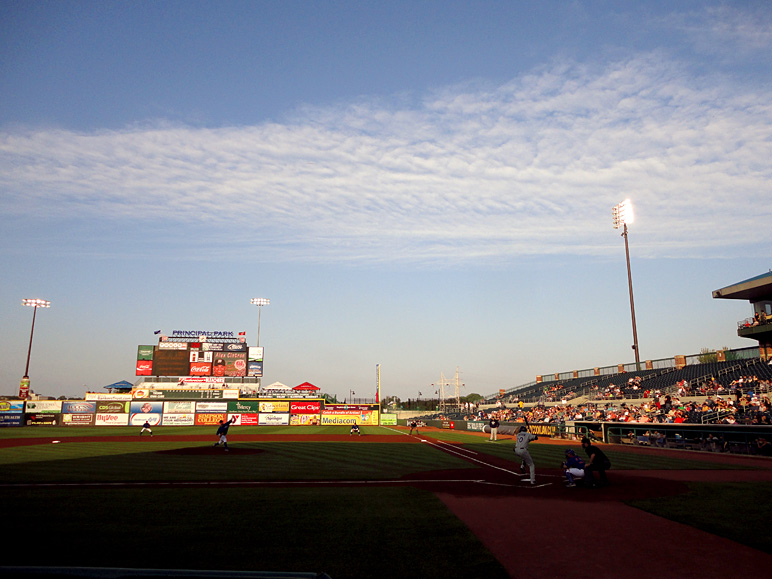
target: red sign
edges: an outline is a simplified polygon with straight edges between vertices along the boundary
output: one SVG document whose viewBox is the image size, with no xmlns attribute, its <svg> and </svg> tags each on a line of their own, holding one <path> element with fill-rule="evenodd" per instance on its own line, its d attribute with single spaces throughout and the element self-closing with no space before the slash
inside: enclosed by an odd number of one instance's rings
<svg viewBox="0 0 772 579">
<path fill-rule="evenodd" d="M 301 401 L 299 402 L 291 402 L 290 407 L 290 413 L 295 414 L 319 414 L 321 411 L 321 402 L 317 401 Z"/>
<path fill-rule="evenodd" d="M 226 414 L 222 413 L 197 413 L 195 416 L 195 425 L 218 425 L 220 420 L 226 421 Z"/>
<path fill-rule="evenodd" d="M 210 376 L 212 372 L 212 362 L 191 362 L 189 368 L 190 376 Z"/>
<path fill-rule="evenodd" d="M 152 370 L 153 364 L 152 360 L 138 360 L 136 367 L 136 376 L 148 376 L 152 375 Z"/>
</svg>

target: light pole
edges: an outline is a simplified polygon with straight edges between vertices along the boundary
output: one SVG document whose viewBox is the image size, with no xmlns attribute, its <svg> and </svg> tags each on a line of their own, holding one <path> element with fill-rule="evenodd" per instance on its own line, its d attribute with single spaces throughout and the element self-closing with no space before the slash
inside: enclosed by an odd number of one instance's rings
<svg viewBox="0 0 772 579">
<path fill-rule="evenodd" d="M 37 307 L 46 308 L 50 308 L 50 301 L 39 299 L 30 299 L 26 298 L 22 300 L 22 305 L 25 306 L 33 307 L 33 316 L 28 351 L 24 376 L 21 381 L 20 394 L 20 398 L 26 398 L 29 390 L 29 368 L 34 331 Z"/>
<path fill-rule="evenodd" d="M 629 199 L 628 199 L 612 208 L 613 224 L 615 229 L 623 228 L 622 236 L 625 241 L 625 248 L 629 291 L 633 337 L 633 343 L 632 347 L 635 353 L 636 369 L 640 371 L 640 357 L 638 343 L 636 323 L 632 280 L 630 263 L 627 224 L 632 223 L 634 219 L 632 205 Z"/>
<path fill-rule="evenodd" d="M 270 303 L 270 299 L 264 298 L 251 298 L 251 304 L 258 306 L 258 322 L 257 341 L 257 345 L 259 348 L 260 330 L 260 322 L 261 312 L 262 306 L 269 305 Z"/>
</svg>

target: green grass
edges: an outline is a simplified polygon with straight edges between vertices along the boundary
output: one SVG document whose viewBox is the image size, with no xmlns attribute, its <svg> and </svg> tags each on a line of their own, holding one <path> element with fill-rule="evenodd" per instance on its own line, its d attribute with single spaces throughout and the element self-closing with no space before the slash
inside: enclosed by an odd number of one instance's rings
<svg viewBox="0 0 772 579">
<path fill-rule="evenodd" d="M 772 527 L 769 523 L 769 498 L 772 492 L 772 482 L 736 483 L 705 483 L 693 482 L 688 484 L 689 492 L 680 496 L 632 501 L 627 504 L 659 516 L 670 519 L 772 554 Z"/>
<path fill-rule="evenodd" d="M 255 450 L 255 454 L 224 453 L 218 449 L 209 454 L 181 454 L 162 452 L 194 447 L 207 447 L 207 443 L 138 440 L 134 442 L 93 442 L 50 444 L 0 449 L 0 483 L 67 482 L 165 481 L 346 480 L 373 480 L 397 478 L 411 473 L 429 470 L 473 468 L 469 463 L 454 456 L 439 452 L 425 444 L 352 444 L 344 442 L 248 442 L 233 444 L 232 449 Z"/>
<path fill-rule="evenodd" d="M 432 493 L 410 487 L 336 486 L 315 487 L 293 486 L 99 488 L 89 487 L 26 486 L 31 483 L 215 481 L 371 481 L 397 478 L 431 470 L 475 468 L 467 462 L 438 450 L 431 445 L 411 442 L 361 444 L 349 442 L 239 441 L 238 434 L 348 434 L 348 427 L 240 427 L 231 431 L 231 447 L 256 452 L 187 454 L 172 452 L 211 444 L 174 439 L 179 435 L 200 434 L 214 438 L 211 427 L 185 427 L 153 429 L 169 438 L 138 438 L 138 428 L 0 428 L 0 438 L 62 438 L 62 443 L 0 448 L 0 483 L 13 485 L 0 489 L 9 521 L 13 521 L 14 535 L 34 539 L 17 542 L 4 559 L 6 565 L 110 566 L 283 571 L 325 571 L 335 579 L 408 575 L 423 577 L 506 577 L 506 573 L 476 538 Z M 689 495 L 630 503 L 637 507 L 770 552 L 772 543 L 763 515 L 770 484 L 694 484 Z M 615 469 L 682 469 L 731 468 L 714 463 L 608 450 Z M 496 456 L 517 463 L 511 439 L 491 444 L 484 438 L 461 432 L 431 432 L 432 437 L 462 444 L 481 458 Z M 565 448 L 572 447 L 582 454 L 578 444 L 559 445 L 532 443 L 530 450 L 538 468 L 558 468 Z M 67 442 L 67 437 L 132 436 L 132 440 Z M 389 428 L 364 427 L 363 434 L 404 434 Z"/>
<path fill-rule="evenodd" d="M 100 489 L 77 491 L 57 489 L 25 489 L 14 491 L 14 501 L 4 501 L 6 514 L 14 523 L 14 536 L 26 537 L 4 555 L 4 565 L 103 566 L 107 567 L 327 572 L 333 579 L 395 577 L 467 577 L 506 578 L 508 574 L 474 536 L 433 494 L 408 487 L 382 488 L 156 489 L 152 490 Z"/>
</svg>

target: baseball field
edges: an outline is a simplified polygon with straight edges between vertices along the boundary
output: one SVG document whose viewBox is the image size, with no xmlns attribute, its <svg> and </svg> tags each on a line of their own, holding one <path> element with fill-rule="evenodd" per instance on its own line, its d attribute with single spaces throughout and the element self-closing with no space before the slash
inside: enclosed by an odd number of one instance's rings
<svg viewBox="0 0 772 579">
<path fill-rule="evenodd" d="M 772 460 L 760 457 L 603 445 L 612 463 L 609 488 L 565 488 L 560 467 L 566 447 L 583 454 L 578 441 L 539 439 L 530 448 L 537 470 L 537 485 L 524 484 L 510 436 L 491 443 L 484 434 L 427 428 L 410 437 L 405 427 L 363 426 L 361 436 L 351 436 L 347 427 L 236 427 L 230 430 L 228 452 L 217 446 L 211 428 L 186 427 L 153 428 L 153 436 L 140 436 L 137 428 L 22 427 L 0 429 L 0 479 L 7 526 L 14 538 L 7 543 L 3 566 L 89 567 L 327 573 L 332 579 L 379 577 L 449 578 L 550 577 L 567 574 L 573 577 L 721 577 L 742 573 L 765 574 L 772 565 L 772 531 L 769 502 L 772 491 Z"/>
</svg>

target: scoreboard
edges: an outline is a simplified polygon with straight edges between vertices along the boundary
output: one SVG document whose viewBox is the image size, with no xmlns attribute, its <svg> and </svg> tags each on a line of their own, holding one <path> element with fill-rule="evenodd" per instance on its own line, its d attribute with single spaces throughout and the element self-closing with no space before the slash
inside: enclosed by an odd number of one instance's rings
<svg viewBox="0 0 772 579">
<path fill-rule="evenodd" d="M 172 341 L 162 338 L 157 345 L 138 345 L 137 356 L 136 376 L 175 376 L 180 377 L 191 376 L 240 377 L 249 376 L 262 377 L 263 361 L 263 348 L 248 347 L 243 341 L 201 342 Z"/>
</svg>

